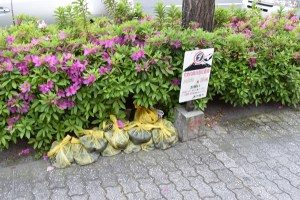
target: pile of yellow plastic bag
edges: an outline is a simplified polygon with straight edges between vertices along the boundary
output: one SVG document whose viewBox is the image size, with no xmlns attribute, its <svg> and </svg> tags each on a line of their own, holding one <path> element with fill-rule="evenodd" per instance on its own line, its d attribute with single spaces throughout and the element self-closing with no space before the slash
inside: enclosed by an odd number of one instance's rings
<svg viewBox="0 0 300 200">
<path fill-rule="evenodd" d="M 166 149 L 175 145 L 178 140 L 178 134 L 175 128 L 171 122 L 160 118 L 156 109 L 150 109 L 138 106 L 136 106 L 136 111 L 134 121 L 127 123 L 120 122 L 114 115 L 110 115 L 110 121 L 102 123 L 100 129 L 87 130 L 83 130 L 79 139 L 67 135 L 60 143 L 54 142 L 51 149 L 48 153 L 48 156 L 53 160 L 53 164 L 55 167 L 62 168 L 70 166 L 73 161 L 80 165 L 84 165 L 94 163 L 101 153 L 102 156 L 113 156 L 119 154 L 120 152 L 129 153 L 137 152 L 142 150 L 147 151 L 152 150 L 156 148 L 161 149 Z"/>
<path fill-rule="evenodd" d="M 71 149 L 71 136 L 67 135 L 60 143 L 56 142 L 53 143 L 51 148 L 47 155 L 51 160 L 54 166 L 58 168 L 64 168 L 70 166 L 74 159 L 73 157 L 73 153 Z"/>
<path fill-rule="evenodd" d="M 171 147 L 175 145 L 178 141 L 178 134 L 173 124 L 169 121 L 162 119 L 155 124 L 155 125 L 157 128 L 152 131 L 152 136 L 155 147 L 159 149 L 163 149 L 163 150 Z"/>
<path fill-rule="evenodd" d="M 88 152 L 87 150 L 80 142 L 77 138 L 72 138 L 71 136 L 67 135 L 60 143 L 56 142 L 53 143 L 51 148 L 47 155 L 51 160 L 54 166 L 58 168 L 64 168 L 70 166 L 74 160 L 77 164 L 81 165 L 85 165 L 90 164 L 96 161 L 99 156 L 100 155 L 92 152 Z"/>
<path fill-rule="evenodd" d="M 71 151 L 72 149 L 74 159 L 77 164 L 81 165 L 85 165 L 90 164 L 94 162 L 98 159 L 99 155 L 98 153 L 94 152 L 88 152 L 86 148 L 81 144 L 80 140 L 76 138 L 72 138 L 71 141 Z"/>
<path fill-rule="evenodd" d="M 105 137 L 104 136 L 104 131 L 100 130 L 85 130 L 81 133 L 83 133 L 83 136 L 79 138 L 80 141 L 83 146 L 89 151 L 95 151 L 101 153 L 102 153 L 105 148 L 106 148 L 108 143 Z"/>
</svg>

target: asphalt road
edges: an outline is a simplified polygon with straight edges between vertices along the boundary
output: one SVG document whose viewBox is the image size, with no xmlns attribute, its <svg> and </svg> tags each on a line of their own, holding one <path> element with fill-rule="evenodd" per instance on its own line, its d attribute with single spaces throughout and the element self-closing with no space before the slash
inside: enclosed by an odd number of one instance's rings
<svg viewBox="0 0 300 200">
<path fill-rule="evenodd" d="M 148 1 L 150 0 L 135 0 L 142 3 L 143 7 L 145 12 L 152 14 L 153 14 L 154 8 L 156 3 L 160 1 L 158 0 L 154 0 Z M 224 7 L 228 7 L 232 5 L 233 4 L 240 4 L 237 6 L 241 6 L 242 0 L 216 0 L 216 5 Z M 182 0 L 162 0 L 162 2 L 163 2 L 167 5 L 175 4 L 176 5 L 182 5 Z"/>
</svg>

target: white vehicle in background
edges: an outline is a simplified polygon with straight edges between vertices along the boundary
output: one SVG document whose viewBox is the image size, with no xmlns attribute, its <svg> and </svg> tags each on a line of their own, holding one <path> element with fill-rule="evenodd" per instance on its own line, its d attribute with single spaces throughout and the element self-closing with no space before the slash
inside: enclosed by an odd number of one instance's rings
<svg viewBox="0 0 300 200">
<path fill-rule="evenodd" d="M 282 11 L 298 10 L 297 14 L 299 18 L 299 12 L 300 0 L 243 0 L 244 9 L 245 8 L 251 9 L 256 3 L 256 7 L 259 8 L 264 16 L 270 15 L 271 13 L 275 13 L 282 9 L 284 10 Z"/>
</svg>

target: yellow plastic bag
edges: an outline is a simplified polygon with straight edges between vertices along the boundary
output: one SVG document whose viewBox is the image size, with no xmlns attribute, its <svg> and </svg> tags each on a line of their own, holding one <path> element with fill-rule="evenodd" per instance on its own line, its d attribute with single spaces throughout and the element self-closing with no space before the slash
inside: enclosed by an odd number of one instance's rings
<svg viewBox="0 0 300 200">
<path fill-rule="evenodd" d="M 85 135 L 79 138 L 79 139 L 82 145 L 89 151 L 96 151 L 100 153 L 106 148 L 108 142 L 107 141 L 104 136 L 104 132 L 101 130 L 84 130 L 82 133 Z"/>
<path fill-rule="evenodd" d="M 127 132 L 127 131 L 124 130 L 119 128 L 118 126 L 117 119 L 114 115 L 111 115 L 110 118 L 113 123 L 113 129 L 104 133 L 105 137 L 108 141 L 115 149 L 122 150 L 126 148 L 129 142 L 129 136 Z"/>
<path fill-rule="evenodd" d="M 127 130 L 129 135 L 130 141 L 137 145 L 149 142 L 151 140 L 152 136 L 151 130 L 156 127 L 151 124 L 143 124 L 139 122 L 135 121 L 127 125 L 125 128 L 125 130 Z"/>
<path fill-rule="evenodd" d="M 120 150 L 118 150 L 114 148 L 109 144 L 108 144 L 104 151 L 101 153 L 102 156 L 107 157 L 113 156 L 118 154 L 122 151 Z"/>
<path fill-rule="evenodd" d="M 155 149 L 154 143 L 152 138 L 151 137 L 150 141 L 146 142 L 148 143 L 141 144 L 141 149 L 144 151 L 151 151 Z"/>
<path fill-rule="evenodd" d="M 71 147 L 71 136 L 67 135 L 61 142 L 54 142 L 50 150 L 47 154 L 47 155 L 51 160 L 54 166 L 58 168 L 64 168 L 70 166 L 74 159 L 73 158 L 73 153 Z"/>
<path fill-rule="evenodd" d="M 98 159 L 99 155 L 100 154 L 94 153 L 96 152 L 89 153 L 85 148 L 80 142 L 80 140 L 76 138 L 72 138 L 71 141 L 71 146 L 74 158 L 77 164 L 81 165 L 85 165 L 90 164 L 94 162 Z"/>
<path fill-rule="evenodd" d="M 135 118 L 134 116 L 134 121 L 146 124 L 153 124 L 157 122 L 159 118 L 158 115 L 157 110 L 155 109 L 149 109 L 144 107 L 138 106 L 134 106 L 136 107 Z"/>
<path fill-rule="evenodd" d="M 104 121 L 101 126 L 100 128 L 105 132 L 110 131 L 113 129 L 113 123 L 105 121 Z"/>
<path fill-rule="evenodd" d="M 129 142 L 129 143 L 124 151 L 126 154 L 135 153 L 140 151 L 141 150 L 141 146 L 139 145 L 134 144 L 133 142 Z"/>
<path fill-rule="evenodd" d="M 161 119 L 155 125 L 157 128 L 152 131 L 152 136 L 155 147 L 159 149 L 165 149 L 169 148 L 177 143 L 178 139 L 178 134 L 175 128 L 171 122 L 167 120 Z"/>
</svg>

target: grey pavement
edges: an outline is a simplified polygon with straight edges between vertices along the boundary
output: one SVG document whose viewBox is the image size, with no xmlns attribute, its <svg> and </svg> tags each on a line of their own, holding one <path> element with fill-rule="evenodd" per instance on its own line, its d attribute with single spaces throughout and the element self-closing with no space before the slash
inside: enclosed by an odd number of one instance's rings
<svg viewBox="0 0 300 200">
<path fill-rule="evenodd" d="M 122 154 L 108 158 L 101 157 L 96 163 L 86 166 L 73 166 L 64 170 L 58 169 L 47 172 L 48 163 L 44 161 L 37 161 L 0 169 L 0 200 L 13 199 L 53 199 L 77 199 L 81 200 L 88 199 L 94 200 L 109 199 L 121 200 L 156 199 L 186 199 L 190 200 L 207 199 L 226 199 L 230 200 L 237 199 L 245 200 L 252 199 L 279 199 L 286 200 L 291 199 L 300 200 L 300 111 L 289 109 L 274 109 L 271 111 L 222 122 L 206 128 L 206 136 L 187 142 L 178 144 L 174 147 L 164 151 L 158 150 L 128 154 Z"/>
</svg>

